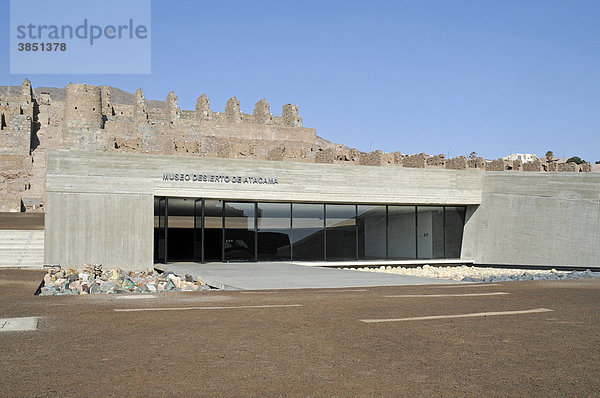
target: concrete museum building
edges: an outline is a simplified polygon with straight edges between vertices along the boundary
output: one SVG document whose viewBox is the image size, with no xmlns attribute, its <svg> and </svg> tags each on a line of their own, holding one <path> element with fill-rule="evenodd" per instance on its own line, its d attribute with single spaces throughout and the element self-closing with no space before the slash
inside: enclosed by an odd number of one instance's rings
<svg viewBox="0 0 600 398">
<path fill-rule="evenodd" d="M 600 176 L 572 163 L 558 170 L 539 161 L 524 164 L 519 161 L 456 158 L 376 152 L 366 153 L 318 138 L 314 129 L 304 128 L 296 105 L 285 105 L 281 117 L 273 116 L 265 99 L 257 102 L 253 114 L 243 114 L 235 97 L 229 100 L 223 113 L 212 112 L 207 95 L 200 96 L 195 111 L 180 110 L 174 92 L 164 101 L 147 101 L 140 89 L 134 95 L 111 87 L 70 84 L 66 89 L 48 88 L 33 89 L 27 80 L 19 87 L 3 87 L 0 92 L 2 133 L 7 138 L 0 149 L 4 177 L 0 184 L 1 211 L 45 212 L 44 262 L 75 268 L 91 262 L 134 270 L 168 262 L 293 261 L 339 264 L 368 261 L 431 263 L 452 260 L 459 263 L 600 268 Z"/>
</svg>

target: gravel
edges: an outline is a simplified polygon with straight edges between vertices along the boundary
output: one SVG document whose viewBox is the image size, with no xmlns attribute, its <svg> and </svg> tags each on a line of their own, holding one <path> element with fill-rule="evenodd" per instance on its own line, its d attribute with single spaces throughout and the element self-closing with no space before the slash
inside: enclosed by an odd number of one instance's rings
<svg viewBox="0 0 600 398">
<path fill-rule="evenodd" d="M 515 281 L 538 280 L 556 280 L 577 279 L 600 278 L 600 272 L 593 272 L 589 270 L 583 271 L 557 271 L 556 269 L 544 270 L 480 267 L 461 265 L 463 266 L 450 266 L 438 267 L 427 265 L 407 268 L 403 267 L 382 266 L 375 268 L 363 267 L 365 268 L 343 268 L 349 270 L 354 270 L 368 272 L 377 272 L 446 279 L 467 282 L 496 282 Z"/>
</svg>

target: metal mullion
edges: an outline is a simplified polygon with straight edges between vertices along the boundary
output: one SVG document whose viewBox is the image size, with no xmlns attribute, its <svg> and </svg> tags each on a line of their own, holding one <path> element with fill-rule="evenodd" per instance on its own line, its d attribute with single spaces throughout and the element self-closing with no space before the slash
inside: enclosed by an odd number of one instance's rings
<svg viewBox="0 0 600 398">
<path fill-rule="evenodd" d="M 389 206 L 385 204 L 385 226 L 386 224 L 385 241 L 386 250 L 385 259 L 389 261 Z"/>
<path fill-rule="evenodd" d="M 258 260 L 258 208 L 258 204 L 256 201 L 254 204 L 254 257 L 254 261 L 257 262 Z"/>
<path fill-rule="evenodd" d="M 205 200 L 203 197 L 201 200 L 201 263 L 205 263 Z"/>
<path fill-rule="evenodd" d="M 222 220 L 222 261 L 224 264 L 225 260 L 225 209 L 226 203 L 223 199 L 222 204 L 222 208 L 221 212 L 222 212 L 221 216 Z"/>
<path fill-rule="evenodd" d="M 443 206 L 443 250 L 443 257 L 444 259 L 448 258 L 446 256 L 446 206 Z"/>
<path fill-rule="evenodd" d="M 193 260 L 195 263 L 197 259 L 196 252 L 197 232 L 196 234 L 197 226 L 196 205 L 197 199 L 195 199 L 193 205 L 193 216 L 194 220 L 193 235 Z"/>
<path fill-rule="evenodd" d="M 164 246 L 164 264 L 168 264 L 168 197 L 165 197 L 165 216 L 164 214 L 165 219 L 165 223 L 164 228 L 165 228 L 164 235 L 165 233 Z"/>
<path fill-rule="evenodd" d="M 419 259 L 418 246 L 418 238 L 419 240 L 418 231 L 418 206 L 414 206 L 415 208 L 415 249 L 416 259 Z"/>
<path fill-rule="evenodd" d="M 358 261 L 359 257 L 359 246 L 358 227 L 358 204 L 355 204 L 355 255 L 356 261 Z"/>
<path fill-rule="evenodd" d="M 293 203 L 290 202 L 290 222 L 289 227 L 290 245 L 290 261 L 293 261 Z"/>
<path fill-rule="evenodd" d="M 326 222 L 327 218 L 326 204 L 324 202 L 323 207 L 323 224 L 324 246 L 323 255 L 324 261 L 327 261 L 327 243 L 326 234 L 327 226 Z"/>
</svg>

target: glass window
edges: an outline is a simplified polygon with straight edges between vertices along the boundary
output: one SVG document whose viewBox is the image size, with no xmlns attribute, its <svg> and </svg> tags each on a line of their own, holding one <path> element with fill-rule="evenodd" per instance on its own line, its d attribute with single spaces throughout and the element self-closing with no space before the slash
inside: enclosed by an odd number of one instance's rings
<svg viewBox="0 0 600 398">
<path fill-rule="evenodd" d="M 223 202 L 219 200 L 205 199 L 204 224 L 204 258 L 205 262 L 219 262 L 223 261 L 222 250 L 222 212 Z"/>
<path fill-rule="evenodd" d="M 229 202 L 224 202 L 225 222 L 225 231 L 224 256 L 226 261 L 255 261 L 255 203 Z"/>
<path fill-rule="evenodd" d="M 288 261 L 291 259 L 291 203 L 258 203 L 257 212 L 257 221 L 258 231 L 257 235 L 258 255 L 258 261 L 279 261 L 283 260 Z"/>
<path fill-rule="evenodd" d="M 212 199 L 154 197 L 154 262 L 191 261 L 218 262 L 225 261 L 325 261 L 340 261 L 390 259 L 416 259 L 460 258 L 466 211 L 465 206 L 418 206 L 378 205 L 232 202 Z"/>
<path fill-rule="evenodd" d="M 417 232 L 418 254 L 418 258 L 423 259 L 429 259 L 444 258 L 444 211 L 443 207 L 424 206 L 417 206 Z"/>
<path fill-rule="evenodd" d="M 416 259 L 416 241 L 415 206 L 388 206 L 388 253 L 389 259 L 401 260 L 402 259 Z"/>
<path fill-rule="evenodd" d="M 357 220 L 358 228 L 358 260 L 386 259 L 386 206 L 376 205 L 358 205 L 358 216 Z"/>
<path fill-rule="evenodd" d="M 178 261 L 193 261 L 194 257 L 194 203 L 195 199 L 189 198 L 168 198 L 168 227 L 167 250 L 168 262 Z"/>
<path fill-rule="evenodd" d="M 296 261 L 324 261 L 324 204 L 308 204 L 294 203 L 292 207 L 292 258 Z"/>
<path fill-rule="evenodd" d="M 195 199 L 194 202 L 194 257 L 194 261 L 198 262 L 202 261 L 202 222 L 203 218 L 202 207 L 202 199 Z"/>
<path fill-rule="evenodd" d="M 167 260 L 165 251 L 166 235 L 166 222 L 165 211 L 167 198 L 161 197 L 155 197 L 154 200 L 154 263 L 166 263 Z"/>
<path fill-rule="evenodd" d="M 445 258 L 460 258 L 465 217 L 466 209 L 465 207 L 445 207 Z"/>
<path fill-rule="evenodd" d="M 356 247 L 357 249 L 356 220 L 356 205 L 348 205 L 326 204 L 326 257 L 327 261 L 356 260 L 357 256 Z"/>
</svg>

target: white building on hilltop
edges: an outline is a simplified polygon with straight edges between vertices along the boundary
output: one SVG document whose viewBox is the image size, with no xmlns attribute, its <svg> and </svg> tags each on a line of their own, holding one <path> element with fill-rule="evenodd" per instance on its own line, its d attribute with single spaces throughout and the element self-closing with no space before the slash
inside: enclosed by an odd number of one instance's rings
<svg viewBox="0 0 600 398">
<path fill-rule="evenodd" d="M 515 153 L 502 158 L 505 160 L 510 161 L 520 160 L 524 163 L 526 163 L 531 162 L 540 158 L 536 155 L 534 154 L 518 153 Z"/>
</svg>

